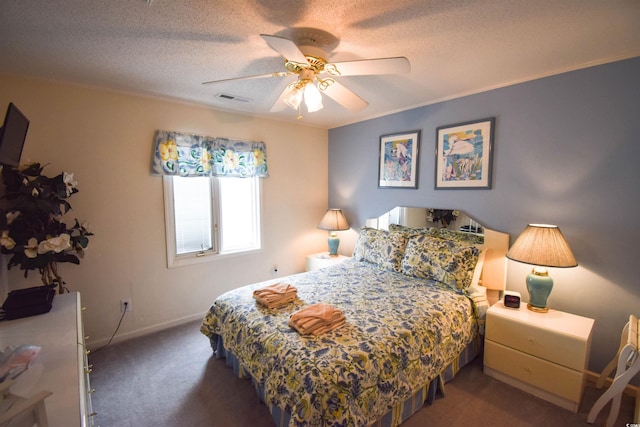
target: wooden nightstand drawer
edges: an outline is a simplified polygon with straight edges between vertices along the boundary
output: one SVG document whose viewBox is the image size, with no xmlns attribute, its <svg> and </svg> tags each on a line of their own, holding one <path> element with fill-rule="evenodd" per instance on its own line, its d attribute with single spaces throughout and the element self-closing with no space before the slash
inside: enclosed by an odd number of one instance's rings
<svg viewBox="0 0 640 427">
<path fill-rule="evenodd" d="M 485 344 L 484 364 L 488 367 L 501 372 L 515 379 L 539 388 L 573 402 L 579 402 L 582 394 L 584 375 L 580 372 L 560 366 L 487 340 Z"/>
<path fill-rule="evenodd" d="M 536 313 L 525 308 L 511 309 L 498 302 L 487 310 L 484 357 L 484 372 L 488 375 L 575 412 L 578 410 L 584 385 L 585 371 L 588 362 L 592 328 L 595 320 L 551 309 L 548 313 Z"/>
<path fill-rule="evenodd" d="M 561 334 L 557 331 L 539 327 L 533 324 L 520 322 L 498 316 L 488 315 L 486 325 L 486 338 L 490 340 L 529 354 L 578 371 L 584 370 L 590 343 L 582 337 Z"/>
</svg>

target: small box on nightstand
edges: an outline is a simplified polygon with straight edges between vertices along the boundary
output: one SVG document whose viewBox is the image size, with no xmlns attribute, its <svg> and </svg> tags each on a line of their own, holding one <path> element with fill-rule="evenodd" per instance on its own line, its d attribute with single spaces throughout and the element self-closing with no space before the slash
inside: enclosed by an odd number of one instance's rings
<svg viewBox="0 0 640 427">
<path fill-rule="evenodd" d="M 503 303 L 505 307 L 512 308 L 520 308 L 521 298 L 520 293 L 515 291 L 504 290 L 503 301 Z"/>
</svg>

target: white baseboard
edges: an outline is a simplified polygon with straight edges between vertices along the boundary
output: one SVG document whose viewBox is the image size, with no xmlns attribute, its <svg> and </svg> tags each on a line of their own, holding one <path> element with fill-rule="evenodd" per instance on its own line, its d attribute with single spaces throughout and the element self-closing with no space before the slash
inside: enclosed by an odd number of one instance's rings
<svg viewBox="0 0 640 427">
<path fill-rule="evenodd" d="M 117 334 L 110 343 L 112 344 L 147 335 L 152 333 L 157 332 L 187 323 L 200 319 L 203 319 L 206 313 L 201 313 L 188 316 L 178 319 L 150 326 L 140 329 L 122 334 Z M 101 339 L 93 341 L 89 339 L 86 346 L 90 349 L 96 349 L 106 345 L 109 341 L 110 337 Z"/>
</svg>

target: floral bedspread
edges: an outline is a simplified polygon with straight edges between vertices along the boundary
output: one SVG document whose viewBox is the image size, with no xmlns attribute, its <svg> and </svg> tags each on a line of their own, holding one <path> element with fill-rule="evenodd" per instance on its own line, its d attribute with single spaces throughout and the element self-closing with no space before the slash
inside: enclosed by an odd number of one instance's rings
<svg viewBox="0 0 640 427">
<path fill-rule="evenodd" d="M 437 376 L 465 347 L 477 334 L 477 324 L 471 302 L 467 297 L 437 283 L 379 269 L 375 265 L 349 260 L 340 265 L 247 286 L 226 293 L 217 298 L 202 323 L 201 330 L 208 337 L 221 336 L 225 347 L 238 358 L 243 367 L 264 389 L 266 404 L 291 413 L 291 426 L 366 426 L 380 418 L 394 405 L 405 400 L 421 387 Z M 290 315 L 296 310 L 318 302 L 329 303 L 342 310 L 347 323 L 339 329 L 317 336 L 301 336 L 287 324 Z M 289 282 L 298 289 L 298 301 L 279 309 L 266 309 L 258 306 L 252 296 L 253 290 L 275 282 Z"/>
</svg>

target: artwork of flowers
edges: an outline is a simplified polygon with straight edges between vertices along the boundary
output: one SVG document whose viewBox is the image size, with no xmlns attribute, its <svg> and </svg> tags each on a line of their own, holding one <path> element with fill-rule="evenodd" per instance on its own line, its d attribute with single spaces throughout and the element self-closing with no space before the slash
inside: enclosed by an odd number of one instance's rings
<svg viewBox="0 0 640 427">
<path fill-rule="evenodd" d="M 489 118 L 482 120 L 440 127 L 436 131 L 436 189 L 447 188 L 490 188 L 491 182 L 492 157 L 494 118 Z"/>
<path fill-rule="evenodd" d="M 268 177 L 265 142 L 239 140 L 227 138 L 205 136 L 169 131 L 157 130 L 154 140 L 154 148 L 152 166 L 152 173 L 159 175 L 170 175 L 191 176 Z"/>
<path fill-rule="evenodd" d="M 56 285 L 60 294 L 66 290 L 65 285 L 57 270 L 57 263 L 66 262 L 79 264 L 86 248 L 93 233 L 89 232 L 85 224 L 76 219 L 69 226 L 64 220 L 64 216 L 72 209 L 67 199 L 72 195 L 78 192 L 77 185 L 72 173 L 63 172 L 52 178 L 42 174 L 44 168 L 38 162 L 14 168 L 5 165 L 2 170 L 2 177 L 4 186 L 3 207 L 0 211 L 0 252 L 9 255 L 8 268 L 16 266 L 25 271 L 24 276 L 28 276 L 29 271 L 38 269 L 43 285 Z"/>
<path fill-rule="evenodd" d="M 449 224 L 455 221 L 459 215 L 459 210 L 439 209 L 427 209 L 428 213 L 427 219 L 428 221 L 441 224 L 443 228 L 448 228 Z"/>
<path fill-rule="evenodd" d="M 380 136 L 379 169 L 379 188 L 417 188 L 417 173 L 420 130 L 405 133 L 386 135 Z"/>
</svg>

